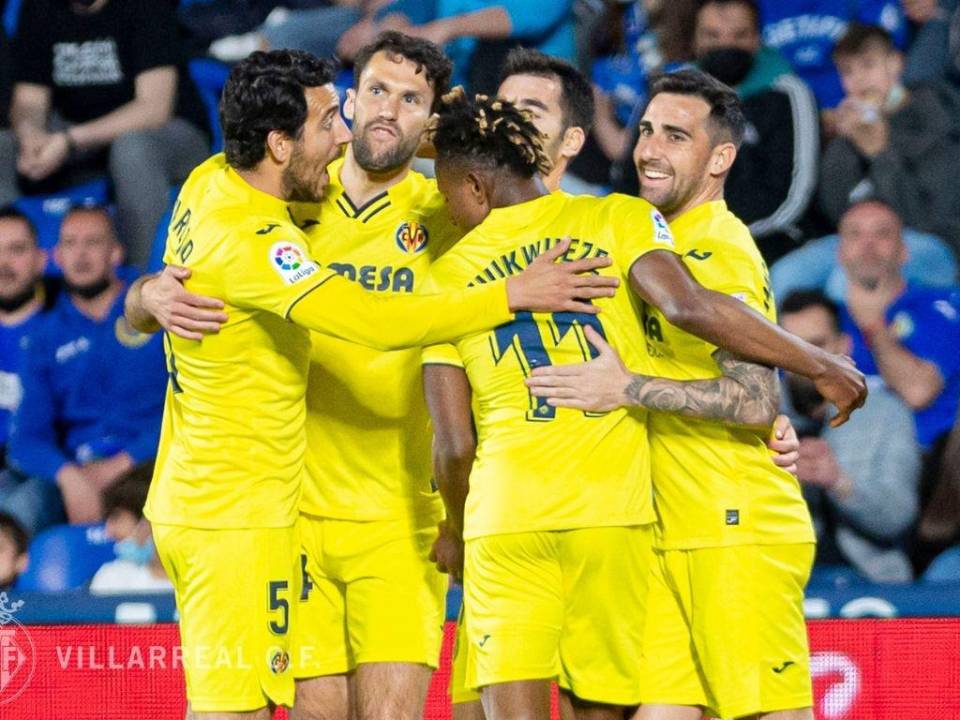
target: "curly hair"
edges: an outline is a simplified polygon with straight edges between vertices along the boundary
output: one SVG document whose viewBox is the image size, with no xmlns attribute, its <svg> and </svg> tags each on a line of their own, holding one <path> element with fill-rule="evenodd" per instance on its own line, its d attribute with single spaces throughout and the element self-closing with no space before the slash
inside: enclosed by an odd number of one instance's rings
<svg viewBox="0 0 960 720">
<path fill-rule="evenodd" d="M 523 177 L 532 177 L 537 173 L 548 174 L 552 165 L 543 148 L 543 137 L 531 121 L 528 114 L 509 102 L 479 94 L 470 100 L 459 87 L 443 97 L 440 111 L 431 131 L 432 140 L 436 149 L 438 161 L 449 160 L 463 160 L 492 169 L 504 167 Z"/>
<path fill-rule="evenodd" d="M 266 138 L 272 130 L 281 131 L 293 138 L 300 138 L 308 112 L 304 89 L 322 86 L 333 81 L 334 69 L 332 64 L 307 52 L 286 50 L 254 52 L 232 69 L 224 88 L 219 107 L 220 122 L 223 132 L 227 162 L 236 169 L 249 169 L 254 167 L 266 156 Z"/>
<path fill-rule="evenodd" d="M 452 63 L 439 46 L 427 40 L 406 35 L 398 31 L 384 31 L 371 43 L 360 49 L 354 61 L 354 89 L 358 87 L 361 74 L 373 56 L 382 51 L 392 58 L 403 58 L 415 64 L 417 73 L 424 71 L 427 82 L 433 90 L 434 96 L 431 111 L 436 112 L 439 107 L 441 98 L 448 90 L 453 68 Z"/>
</svg>

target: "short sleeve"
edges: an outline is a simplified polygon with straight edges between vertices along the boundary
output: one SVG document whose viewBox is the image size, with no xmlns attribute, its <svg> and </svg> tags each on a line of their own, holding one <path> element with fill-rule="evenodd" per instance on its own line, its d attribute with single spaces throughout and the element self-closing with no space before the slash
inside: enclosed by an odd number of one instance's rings
<svg viewBox="0 0 960 720">
<path fill-rule="evenodd" d="M 622 263 L 626 272 L 640 258 L 651 251 L 660 250 L 676 252 L 673 236 L 666 219 L 653 205 L 642 199 L 623 196 L 611 196 L 612 202 L 607 204 L 607 211 L 602 221 L 614 230 L 615 261 Z"/>
<path fill-rule="evenodd" d="M 421 355 L 421 365 L 446 365 L 460 368 L 464 368 L 464 363 L 459 353 L 454 345 L 450 344 L 440 344 L 423 348 Z"/>
<path fill-rule="evenodd" d="M 181 62 L 180 41 L 175 18 L 170 4 L 153 0 L 144 0 L 136 4 L 136 20 L 134 24 L 134 32 L 136 40 L 132 45 L 132 54 L 133 62 L 129 73 L 134 76 L 151 69 L 166 66 L 176 66 Z"/>
<path fill-rule="evenodd" d="M 773 321 L 775 317 L 772 294 L 769 288 L 768 274 L 761 258 L 730 244 L 717 245 L 723 249 L 694 250 L 684 256 L 684 262 L 694 275 L 704 286 L 721 293 L 735 297 Z M 709 270 L 710 278 L 701 280 L 701 275 L 696 267 L 697 263 L 714 264 Z"/>
<path fill-rule="evenodd" d="M 920 321 L 923 325 L 922 331 L 915 331 L 903 344 L 920 358 L 936 365 L 944 380 L 948 381 L 960 372 L 960 309 L 949 298 L 940 298 L 932 301 L 929 307 Z M 894 329 L 898 324 L 898 318 L 896 313 L 893 318 Z"/>
<path fill-rule="evenodd" d="M 39 0 L 25 0 L 20 9 L 16 36 L 13 40 L 10 56 L 13 62 L 12 79 L 14 83 L 25 83 L 52 86 L 52 48 L 49 33 L 45 32 L 44 3 Z"/>
<path fill-rule="evenodd" d="M 322 270 L 306 251 L 307 239 L 299 229 L 289 223 L 266 235 L 257 235 L 257 225 L 244 224 L 241 228 L 231 230 L 230 250 L 223 274 L 224 300 L 237 307 L 263 310 L 285 317 L 296 302 L 335 275 L 331 270 Z"/>
</svg>

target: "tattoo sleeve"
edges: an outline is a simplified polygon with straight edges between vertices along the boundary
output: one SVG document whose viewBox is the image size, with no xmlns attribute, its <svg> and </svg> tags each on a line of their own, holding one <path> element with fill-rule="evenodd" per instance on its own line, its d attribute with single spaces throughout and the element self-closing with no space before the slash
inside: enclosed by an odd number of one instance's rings
<svg viewBox="0 0 960 720">
<path fill-rule="evenodd" d="M 729 424 L 756 426 L 768 426 L 774 422 L 779 406 L 779 382 L 774 369 L 740 359 L 723 349 L 716 351 L 713 356 L 722 372 L 722 376 L 714 379 L 681 381 L 635 374 L 624 392 L 630 404 L 650 409 L 703 419 L 719 420 Z"/>
</svg>

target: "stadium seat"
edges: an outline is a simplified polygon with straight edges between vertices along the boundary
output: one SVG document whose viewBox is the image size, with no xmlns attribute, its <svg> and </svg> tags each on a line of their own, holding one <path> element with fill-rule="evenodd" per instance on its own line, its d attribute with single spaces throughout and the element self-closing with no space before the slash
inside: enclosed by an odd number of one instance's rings
<svg viewBox="0 0 960 720">
<path fill-rule="evenodd" d="M 927 583 L 955 583 L 960 582 L 960 546 L 954 546 L 946 550 L 936 557 L 927 569 L 921 578 L 922 582 Z"/>
<path fill-rule="evenodd" d="M 73 186 L 56 193 L 21 197 L 14 203 L 16 207 L 29 217 L 36 227 L 40 246 L 48 251 L 56 244 L 62 219 L 70 207 L 78 205 L 107 205 L 110 197 L 110 189 L 107 179 L 98 179 L 79 185 Z M 48 272 L 56 272 L 51 260 L 47 267 Z"/>
<path fill-rule="evenodd" d="M 200 94 L 207 112 L 211 133 L 211 146 L 214 153 L 220 152 L 223 148 L 223 140 L 219 120 L 219 102 L 222 90 L 225 84 L 230 71 L 229 66 L 211 58 L 199 58 L 189 61 L 189 73 Z"/>
<path fill-rule="evenodd" d="M 11 39 L 15 36 L 17 27 L 22 0 L 7 0 L 5 7 L 4 7 L 2 20 L 4 33 Z"/>
<path fill-rule="evenodd" d="M 63 525 L 51 527 L 37 535 L 32 541 L 29 548 L 30 560 L 28 570 L 18 579 L 17 589 L 21 591 L 46 592 L 59 592 L 81 587 L 89 581 L 102 564 L 115 559 L 113 540 L 107 536 L 103 525 Z"/>
</svg>

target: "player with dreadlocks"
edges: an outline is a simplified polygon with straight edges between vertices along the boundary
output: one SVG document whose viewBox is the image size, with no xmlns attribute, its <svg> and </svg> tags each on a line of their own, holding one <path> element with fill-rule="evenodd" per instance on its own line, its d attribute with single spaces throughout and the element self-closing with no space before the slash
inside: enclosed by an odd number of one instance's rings
<svg viewBox="0 0 960 720">
<path fill-rule="evenodd" d="M 433 417 L 448 425 L 435 447 L 435 474 L 448 511 L 447 522 L 463 539 L 468 687 L 481 687 L 486 718 L 549 718 L 550 680 L 558 680 L 569 717 L 622 718 L 623 707 L 639 703 L 639 666 L 653 517 L 645 410 L 592 413 L 556 408 L 529 393 L 523 381 L 534 367 L 575 363 L 595 355 L 584 333 L 588 326 L 618 350 L 628 367 L 643 374 L 648 366 L 638 298 L 661 309 L 671 322 L 737 355 L 798 367 L 801 361 L 840 368 L 844 363 L 788 336 L 737 299 L 698 286 L 673 250 L 672 235 L 661 214 L 645 200 L 619 195 L 604 198 L 548 193 L 540 177 L 548 168 L 540 137 L 526 115 L 506 101 L 448 95 L 433 132 L 439 185 L 454 219 L 468 233 L 433 266 L 429 284 L 438 289 L 470 287 L 514 274 L 565 235 L 574 239 L 565 259 L 608 255 L 614 263 L 603 271 L 627 280 L 613 297 L 597 300 L 601 315 L 521 313 L 509 324 L 424 351 L 425 383 Z M 738 383 L 732 374 L 711 382 L 740 397 L 744 415 L 732 421 L 769 426 L 776 412 L 776 383 Z M 437 556 L 456 572 L 457 548 L 437 546 Z M 686 416 L 711 417 L 711 407 L 682 408 Z M 738 373 L 751 363 L 736 361 Z"/>
</svg>

